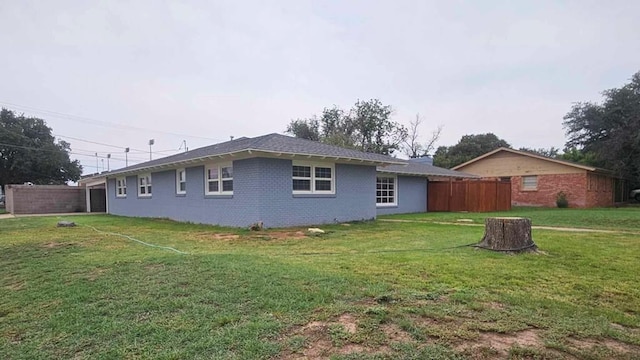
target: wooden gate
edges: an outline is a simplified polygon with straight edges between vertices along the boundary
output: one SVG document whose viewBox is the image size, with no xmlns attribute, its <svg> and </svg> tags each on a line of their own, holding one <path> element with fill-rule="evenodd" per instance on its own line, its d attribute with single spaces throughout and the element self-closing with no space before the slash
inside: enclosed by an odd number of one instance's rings
<svg viewBox="0 0 640 360">
<path fill-rule="evenodd" d="M 427 210 L 435 212 L 451 212 L 462 211 L 477 212 L 506 211 L 511 209 L 511 185 L 510 181 L 493 180 L 455 180 L 450 181 L 431 181 L 428 183 L 427 202 Z"/>
</svg>

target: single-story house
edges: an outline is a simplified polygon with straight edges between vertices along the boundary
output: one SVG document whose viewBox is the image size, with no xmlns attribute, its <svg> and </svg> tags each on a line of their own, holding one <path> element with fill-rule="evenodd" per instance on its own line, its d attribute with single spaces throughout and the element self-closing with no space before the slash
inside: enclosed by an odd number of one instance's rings
<svg viewBox="0 0 640 360">
<path fill-rule="evenodd" d="M 102 186 L 106 188 L 107 213 L 116 215 L 146 217 L 162 217 L 182 221 L 241 227 L 261 222 L 266 228 L 375 219 L 377 214 L 426 211 L 428 176 L 465 177 L 469 175 L 424 164 L 412 164 L 407 161 L 388 156 L 363 152 L 278 134 L 271 134 L 252 138 L 245 137 L 95 175 L 82 179 L 79 183 L 87 188 L 87 211 L 91 211 L 90 189 Z"/>
<path fill-rule="evenodd" d="M 512 188 L 512 204 L 516 206 L 534 206 L 555 207 L 558 194 L 562 191 L 566 196 L 570 207 L 587 208 L 612 206 L 615 201 L 616 190 L 625 185 L 623 180 L 617 179 L 611 171 L 594 167 L 551 158 L 524 151 L 520 151 L 508 148 L 499 148 L 452 168 L 452 170 L 461 171 L 483 177 L 511 179 Z"/>
</svg>

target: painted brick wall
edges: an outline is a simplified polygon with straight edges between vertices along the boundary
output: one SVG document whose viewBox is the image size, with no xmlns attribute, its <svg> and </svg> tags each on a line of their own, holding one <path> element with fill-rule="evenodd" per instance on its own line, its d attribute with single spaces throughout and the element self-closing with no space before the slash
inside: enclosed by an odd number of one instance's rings
<svg viewBox="0 0 640 360">
<path fill-rule="evenodd" d="M 131 176 L 127 178 L 127 198 L 119 198 L 115 197 L 115 179 L 108 179 L 109 212 L 116 215 L 150 217 L 164 217 L 176 220 L 229 226 L 244 227 L 262 220 L 266 227 L 279 227 L 349 221 L 375 218 L 375 167 L 337 164 L 335 168 L 336 184 L 336 195 L 326 196 L 293 196 L 291 185 L 291 160 L 258 158 L 234 161 L 234 196 L 204 196 L 204 166 L 187 168 L 187 195 L 176 195 L 175 170 L 152 173 L 152 196 L 148 198 L 137 197 L 137 177 Z"/>
<path fill-rule="evenodd" d="M 427 212 L 427 179 L 423 177 L 407 176 L 398 176 L 397 179 L 398 187 L 397 192 L 397 206 L 389 207 L 377 207 L 377 215 L 406 213 L 423 212 Z"/>
<path fill-rule="evenodd" d="M 74 187 L 63 185 L 6 185 L 7 210 L 14 214 L 33 214 L 83 212 L 86 211 L 86 198 L 85 189 L 80 187 Z"/>
<path fill-rule="evenodd" d="M 586 173 L 578 173 L 574 174 L 538 175 L 538 186 L 536 191 L 526 191 L 522 190 L 522 176 L 515 176 L 511 178 L 512 184 L 512 204 L 516 206 L 533 206 L 556 207 L 556 200 L 558 192 L 562 191 L 566 194 L 570 207 L 587 207 L 586 191 L 587 181 Z"/>
</svg>

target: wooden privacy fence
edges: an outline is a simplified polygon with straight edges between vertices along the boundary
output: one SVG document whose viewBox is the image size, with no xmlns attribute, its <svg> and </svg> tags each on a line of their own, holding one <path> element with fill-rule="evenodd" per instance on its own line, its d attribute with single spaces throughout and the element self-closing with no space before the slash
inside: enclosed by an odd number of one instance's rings
<svg viewBox="0 0 640 360">
<path fill-rule="evenodd" d="M 511 182 L 498 180 L 454 180 L 450 181 L 431 181 L 428 183 L 427 202 L 427 210 L 435 212 L 461 211 L 478 212 L 505 211 L 511 209 Z"/>
</svg>

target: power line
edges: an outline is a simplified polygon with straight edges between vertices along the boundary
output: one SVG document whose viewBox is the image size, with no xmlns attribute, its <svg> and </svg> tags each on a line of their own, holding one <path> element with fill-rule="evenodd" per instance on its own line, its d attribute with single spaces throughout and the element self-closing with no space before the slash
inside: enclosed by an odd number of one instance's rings
<svg viewBox="0 0 640 360">
<path fill-rule="evenodd" d="M 107 122 L 105 121 L 97 120 L 86 117 L 69 114 L 23 105 L 8 102 L 4 101 L 0 101 L 1 104 L 18 108 L 26 109 L 26 111 L 38 112 L 46 114 L 52 117 L 96 125 L 106 127 L 123 128 L 144 131 L 145 133 L 152 132 L 183 137 L 197 138 L 201 139 L 217 141 L 222 141 L 224 140 L 200 136 L 170 132 L 159 130 L 142 128 L 124 124 Z"/>
</svg>

